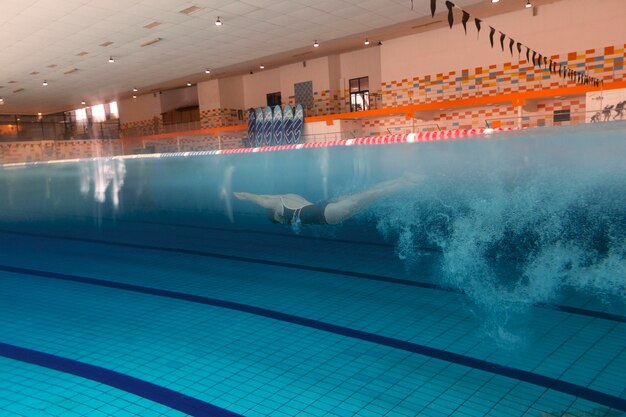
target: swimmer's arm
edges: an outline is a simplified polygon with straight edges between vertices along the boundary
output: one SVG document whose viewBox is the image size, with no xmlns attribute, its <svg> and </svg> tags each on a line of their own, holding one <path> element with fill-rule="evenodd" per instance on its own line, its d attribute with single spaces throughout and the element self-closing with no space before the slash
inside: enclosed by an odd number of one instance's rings
<svg viewBox="0 0 626 417">
<path fill-rule="evenodd" d="M 249 201 L 262 207 L 268 209 L 275 209 L 279 208 L 281 203 L 280 196 L 274 195 L 261 195 L 245 192 L 233 192 L 234 196 L 238 199 L 244 201 Z"/>
</svg>

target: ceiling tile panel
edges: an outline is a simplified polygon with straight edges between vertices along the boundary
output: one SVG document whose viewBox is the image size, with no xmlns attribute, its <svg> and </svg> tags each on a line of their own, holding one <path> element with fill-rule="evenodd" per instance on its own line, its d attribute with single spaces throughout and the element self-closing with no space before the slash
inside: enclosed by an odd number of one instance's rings
<svg viewBox="0 0 626 417">
<path fill-rule="evenodd" d="M 5 101 L 2 112 L 14 112 L 18 109 L 44 112 L 63 110 L 75 105 L 77 99 L 105 97 L 114 98 L 120 93 L 127 97 L 134 84 L 156 89 L 161 85 L 171 85 L 170 80 L 187 79 L 194 83 L 204 79 L 203 69 L 210 65 L 215 74 L 233 74 L 256 70 L 261 62 L 269 68 L 298 59 L 292 56 L 309 52 L 314 56 L 361 48 L 360 40 L 354 41 L 354 35 L 374 30 L 394 31 L 394 25 L 408 24 L 428 14 L 428 1 L 415 2 L 415 10 L 411 11 L 409 0 L 86 0 L 2 0 L 0 7 L 0 55 L 12 57 L 0 69 L 0 85 L 9 86 L 2 90 Z M 158 37 L 163 38 L 160 42 L 142 48 L 140 43 Z M 200 7 L 200 11 L 187 15 L 178 12 L 193 6 Z M 464 6 L 486 0 L 456 0 L 457 4 Z M 320 50 L 313 51 L 312 42 L 316 39 L 322 43 Z M 220 27 L 213 25 L 218 15 L 225 24 Z M 162 22 L 152 29 L 143 28 L 154 21 Z M 63 75 L 64 70 L 78 68 L 72 75 Z M 40 84 L 46 78 L 51 84 L 45 89 Z M 107 62 L 109 55 L 116 58 L 114 65 Z M 11 92 L 18 88 L 26 89 L 18 95 Z M 99 46 L 106 42 L 114 42 L 107 47 Z M 89 52 L 83 56 L 76 56 L 82 51 Z M 11 79 L 19 83 L 7 84 Z M 30 75 L 34 70 L 40 74 Z"/>
</svg>

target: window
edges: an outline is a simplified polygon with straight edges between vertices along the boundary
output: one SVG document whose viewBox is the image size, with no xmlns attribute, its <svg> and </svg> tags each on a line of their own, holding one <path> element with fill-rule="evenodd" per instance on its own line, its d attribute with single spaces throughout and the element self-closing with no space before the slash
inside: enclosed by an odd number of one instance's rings
<svg viewBox="0 0 626 417">
<path fill-rule="evenodd" d="M 109 109 L 110 117 L 113 119 L 118 119 L 119 117 L 119 112 L 117 104 L 117 102 L 113 102 L 109 103 Z"/>
<path fill-rule="evenodd" d="M 362 77 L 349 80 L 350 96 L 350 109 L 352 112 L 365 110 L 369 110 L 369 81 L 368 77 Z"/>
<path fill-rule="evenodd" d="M 94 122 L 102 122 L 106 120 L 106 115 L 104 105 L 100 104 L 91 107 L 92 118 Z"/>
<path fill-rule="evenodd" d="M 313 98 L 313 86 L 312 81 L 303 82 L 294 84 L 295 101 L 296 105 L 301 104 L 305 108 L 312 108 L 314 103 Z"/>
<path fill-rule="evenodd" d="M 564 110 L 555 110 L 553 114 L 553 122 L 557 123 L 558 122 L 569 122 L 571 119 L 570 109 L 566 109 Z"/>
<path fill-rule="evenodd" d="M 85 108 L 82 108 L 75 110 L 75 119 L 77 122 L 80 121 L 86 121 L 87 119 L 87 115 L 86 110 Z"/>
<path fill-rule="evenodd" d="M 280 106 L 281 104 L 281 93 L 279 92 L 273 92 L 275 93 L 271 93 L 267 94 L 267 106 L 272 107 L 276 106 L 276 105 Z"/>
</svg>

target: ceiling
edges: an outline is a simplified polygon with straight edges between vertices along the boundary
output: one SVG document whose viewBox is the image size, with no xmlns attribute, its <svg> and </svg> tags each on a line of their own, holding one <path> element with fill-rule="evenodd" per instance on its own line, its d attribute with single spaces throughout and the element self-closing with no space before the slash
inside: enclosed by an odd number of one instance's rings
<svg viewBox="0 0 626 417">
<path fill-rule="evenodd" d="M 428 0 L 414 0 L 413 10 L 410 0 L 51 0 L 3 0 L 0 5 L 0 95 L 4 100 L 0 113 L 43 114 L 79 108 L 82 100 L 92 104 L 110 101 L 132 95 L 132 87 L 139 87 L 139 93 L 176 87 L 217 77 L 257 70 L 261 63 L 267 68 L 301 60 L 364 47 L 363 40 L 368 37 L 373 48 L 378 41 L 418 31 L 415 24 L 432 22 Z M 494 6 L 487 0 L 455 0 L 457 6 L 482 12 L 481 16 L 503 12 L 522 6 L 525 0 L 505 0 Z M 140 45 L 158 38 L 158 42 L 145 46 Z M 320 48 L 313 48 L 314 39 L 320 42 Z M 219 17 L 223 26 L 216 26 L 215 21 Z M 212 70 L 210 76 L 204 73 L 205 67 Z M 446 8 L 440 0 L 439 11 Z"/>
</svg>

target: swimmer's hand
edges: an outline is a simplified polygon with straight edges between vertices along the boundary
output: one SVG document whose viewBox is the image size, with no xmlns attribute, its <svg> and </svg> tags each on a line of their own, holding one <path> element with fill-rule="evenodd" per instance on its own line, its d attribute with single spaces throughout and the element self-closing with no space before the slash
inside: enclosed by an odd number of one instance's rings
<svg viewBox="0 0 626 417">
<path fill-rule="evenodd" d="M 237 199 L 242 200 L 249 200 L 250 193 L 244 192 L 233 192 L 233 194 Z"/>
</svg>

